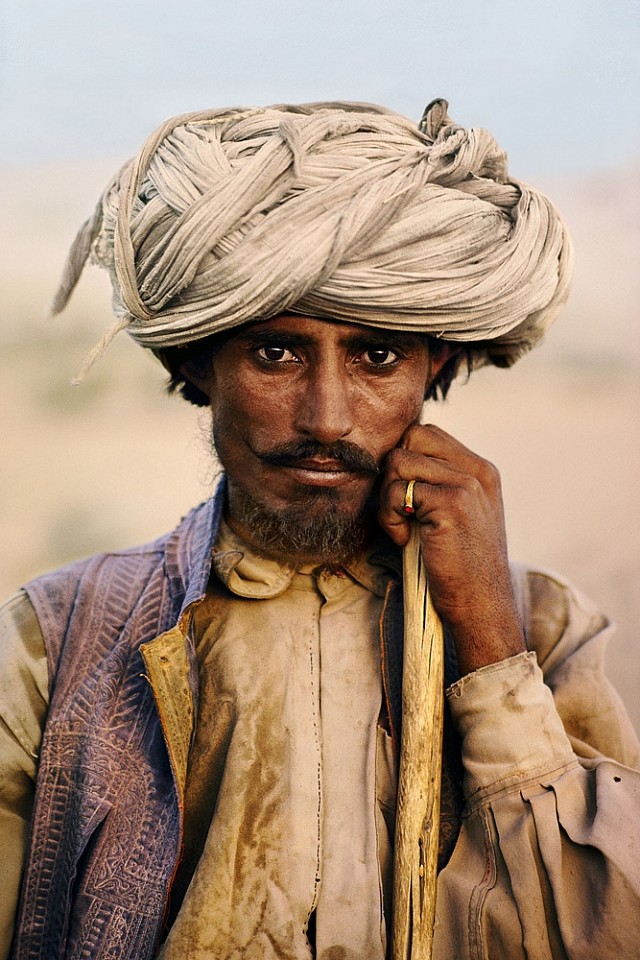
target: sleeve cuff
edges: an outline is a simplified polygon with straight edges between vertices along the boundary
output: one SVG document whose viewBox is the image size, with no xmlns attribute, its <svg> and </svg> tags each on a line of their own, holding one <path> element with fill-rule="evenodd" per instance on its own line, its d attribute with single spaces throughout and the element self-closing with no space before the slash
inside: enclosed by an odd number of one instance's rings
<svg viewBox="0 0 640 960">
<path fill-rule="evenodd" d="M 554 703 L 551 691 L 545 684 L 534 652 L 527 652 L 482 668 L 460 679 L 447 690 L 447 697 L 453 720 L 462 739 L 462 760 L 465 773 L 464 785 L 467 801 L 482 801 L 490 794 L 519 788 L 527 782 L 561 772 L 577 763 Z"/>
</svg>

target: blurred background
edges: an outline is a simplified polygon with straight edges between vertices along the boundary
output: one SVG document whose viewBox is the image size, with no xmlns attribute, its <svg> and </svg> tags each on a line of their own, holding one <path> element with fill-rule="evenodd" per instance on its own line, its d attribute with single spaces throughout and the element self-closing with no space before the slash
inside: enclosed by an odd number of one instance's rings
<svg viewBox="0 0 640 960">
<path fill-rule="evenodd" d="M 431 0 L 180 0 L 55 0 L 0 0 L 0 391 L 2 419 L 0 588 L 5 596 L 27 579 L 70 559 L 151 538 L 174 525 L 181 515 L 206 495 L 213 476 L 206 419 L 181 401 L 163 396 L 163 370 L 122 333 L 79 388 L 68 384 L 110 321 L 108 281 L 94 268 L 86 273 L 66 314 L 52 322 L 44 319 L 70 242 L 112 174 L 157 124 L 172 114 L 213 106 L 330 99 L 368 100 L 384 104 L 418 120 L 426 102 L 444 95 L 457 122 L 489 128 L 509 154 L 512 174 L 545 190 L 560 207 L 574 235 L 577 263 L 574 289 L 569 305 L 544 345 L 509 371 L 482 371 L 425 414 L 498 465 L 503 474 L 511 556 L 561 571 L 597 600 L 619 625 L 607 668 L 640 730 L 639 582 L 640 338 L 638 333 L 640 221 L 640 15 L 636 0 L 495 0 L 436 3 Z"/>
</svg>

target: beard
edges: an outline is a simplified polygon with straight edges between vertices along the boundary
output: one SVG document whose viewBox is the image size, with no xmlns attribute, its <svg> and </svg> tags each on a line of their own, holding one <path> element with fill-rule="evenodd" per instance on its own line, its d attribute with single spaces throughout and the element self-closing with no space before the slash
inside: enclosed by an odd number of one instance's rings
<svg viewBox="0 0 640 960">
<path fill-rule="evenodd" d="M 372 494 L 356 514 L 339 509 L 337 493 L 331 488 L 320 488 L 302 501 L 278 509 L 266 506 L 245 490 L 234 488 L 230 491 L 231 517 L 249 531 L 253 544 L 268 556 L 295 562 L 320 562 L 329 569 L 343 566 L 354 559 L 362 550 L 367 542 L 376 514 L 376 497 Z"/>
<path fill-rule="evenodd" d="M 258 493 L 238 485 L 229 477 L 228 497 L 229 517 L 232 525 L 236 522 L 249 536 L 253 545 L 268 556 L 292 562 L 319 562 L 330 568 L 342 567 L 360 553 L 370 537 L 377 511 L 377 483 L 372 489 L 365 502 L 355 509 L 341 505 L 339 491 L 332 487 L 315 487 L 299 499 L 280 507 L 265 504 Z M 375 478 L 380 474 L 378 466 L 370 454 L 353 444 L 345 441 L 324 445 L 311 440 L 284 444 L 259 455 L 264 462 L 276 466 L 292 466 L 316 455 L 331 457 L 342 464 L 345 469 Z"/>
</svg>

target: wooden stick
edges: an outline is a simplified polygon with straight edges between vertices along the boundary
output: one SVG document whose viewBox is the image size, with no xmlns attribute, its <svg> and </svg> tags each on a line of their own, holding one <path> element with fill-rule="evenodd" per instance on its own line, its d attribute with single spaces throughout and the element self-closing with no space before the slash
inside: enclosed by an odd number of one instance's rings
<svg viewBox="0 0 640 960">
<path fill-rule="evenodd" d="M 442 755 L 444 653 L 442 624 L 431 603 L 421 556 L 419 529 L 416 523 L 404 552 L 404 635 L 401 749 L 395 837 L 392 944 L 392 960 L 431 960 L 435 912 Z"/>
</svg>

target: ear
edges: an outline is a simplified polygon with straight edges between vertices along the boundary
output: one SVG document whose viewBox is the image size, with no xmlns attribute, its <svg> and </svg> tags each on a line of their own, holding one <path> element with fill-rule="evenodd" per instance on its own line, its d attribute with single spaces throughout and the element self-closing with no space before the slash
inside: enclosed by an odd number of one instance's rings
<svg viewBox="0 0 640 960">
<path fill-rule="evenodd" d="M 214 375 L 210 357 L 206 361 L 197 358 L 193 358 L 179 365 L 179 373 L 183 376 L 186 381 L 206 396 L 210 405 L 212 401 L 214 390 Z"/>
<path fill-rule="evenodd" d="M 437 340 L 437 347 L 430 352 L 429 363 L 429 375 L 430 381 L 434 380 L 448 362 L 460 352 L 460 346 L 449 341 Z"/>
<path fill-rule="evenodd" d="M 463 348 L 459 345 L 451 342 L 430 338 L 429 362 L 424 394 L 425 400 L 445 399 L 451 384 L 457 373 Z"/>
</svg>

